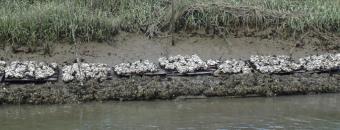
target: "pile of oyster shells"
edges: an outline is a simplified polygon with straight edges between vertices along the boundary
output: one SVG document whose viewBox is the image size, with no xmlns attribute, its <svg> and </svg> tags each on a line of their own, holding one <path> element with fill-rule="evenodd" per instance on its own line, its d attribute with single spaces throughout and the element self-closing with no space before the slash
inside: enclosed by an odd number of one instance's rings
<svg viewBox="0 0 340 130">
<path fill-rule="evenodd" d="M 115 70 L 116 74 L 121 75 L 140 74 L 151 72 L 155 72 L 158 71 L 157 65 L 153 63 L 148 60 L 141 60 L 131 63 L 122 63 L 114 66 L 114 72 Z"/>
<path fill-rule="evenodd" d="M 107 79 L 111 70 L 111 69 L 107 64 L 93 63 L 83 63 L 77 64 L 79 63 L 75 63 L 71 65 L 65 65 L 62 69 L 62 80 L 65 82 L 69 82 L 74 80 L 79 81 L 95 79 L 94 80 L 102 81 Z"/>
<path fill-rule="evenodd" d="M 279 73 L 290 73 L 298 71 L 306 72 L 321 71 L 340 71 L 340 53 L 336 54 L 332 54 L 314 55 L 301 58 L 296 62 L 290 57 L 285 55 L 271 56 L 264 56 L 252 55 L 248 61 L 231 59 L 221 62 L 218 60 L 211 60 L 204 61 L 197 55 L 186 56 L 176 55 L 178 56 L 163 57 L 159 58 L 159 64 L 162 69 L 168 70 L 184 74 L 203 71 L 209 73 L 214 70 L 214 74 L 227 74 L 250 73 L 254 70 L 256 70 L 262 73 L 272 74 Z M 49 64 L 44 62 L 28 61 L 14 61 L 7 65 L 5 61 L 0 61 L 0 74 L 5 74 L 5 78 L 10 79 L 32 79 L 41 80 L 50 78 L 58 73 L 58 64 L 54 63 Z M 95 63 L 75 63 L 63 66 L 62 71 L 62 79 L 64 82 L 88 80 L 92 79 L 100 81 L 106 80 L 111 73 L 112 69 L 111 67 L 105 64 Z M 114 66 L 114 72 L 118 75 L 144 74 L 158 72 L 160 68 L 155 64 L 147 60 L 141 60 L 131 63 L 122 63 Z"/>
<path fill-rule="evenodd" d="M 297 63 L 295 63 L 293 59 L 291 57 L 283 55 L 275 56 L 259 56 L 255 55 L 257 56 L 252 56 L 250 57 L 250 61 L 255 67 L 255 69 L 262 73 L 288 73 L 301 69 L 301 64 Z"/>
<path fill-rule="evenodd" d="M 0 74 L 4 74 L 5 70 L 6 62 L 4 61 L 0 61 Z"/>
<path fill-rule="evenodd" d="M 162 68 L 163 67 L 167 70 L 174 70 L 179 72 L 180 73 L 186 73 L 193 72 L 201 70 L 207 70 L 208 68 L 208 64 L 199 57 L 200 56 L 194 55 L 190 56 L 186 55 L 187 56 L 176 55 L 178 56 L 171 56 L 167 58 L 165 57 L 160 58 L 159 61 L 159 62 Z"/>
<path fill-rule="evenodd" d="M 338 54 L 332 54 L 314 55 L 302 58 L 299 59 L 300 63 L 303 67 L 303 69 L 307 70 L 308 71 L 326 71 L 340 69 L 340 53 Z"/>
<path fill-rule="evenodd" d="M 223 62 L 223 63 L 218 66 L 218 68 L 215 73 L 217 72 L 218 73 L 230 74 L 245 73 L 245 74 L 253 72 L 252 71 L 252 69 L 245 61 L 232 59 L 233 60 L 227 60 Z"/>
<path fill-rule="evenodd" d="M 9 65 L 5 67 L 5 78 L 12 79 L 39 79 L 45 79 L 50 77 L 56 74 L 58 65 L 55 63 L 48 64 L 44 62 L 26 61 L 13 61 Z"/>
<path fill-rule="evenodd" d="M 214 60 L 211 59 L 207 60 L 207 65 L 211 67 L 217 67 L 221 62 L 218 60 Z"/>
</svg>

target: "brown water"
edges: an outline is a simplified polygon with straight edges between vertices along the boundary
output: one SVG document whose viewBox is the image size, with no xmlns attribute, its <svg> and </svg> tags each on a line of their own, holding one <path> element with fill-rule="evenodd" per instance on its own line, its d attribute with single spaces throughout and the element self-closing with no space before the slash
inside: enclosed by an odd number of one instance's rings
<svg viewBox="0 0 340 130">
<path fill-rule="evenodd" d="M 94 103 L 75 105 L 53 105 L 31 106 L 33 105 L 0 106 L 0 130 L 100 130 L 123 129 L 133 130 L 137 129 L 154 130 L 172 129 L 185 130 L 207 129 L 211 130 L 215 129 L 219 130 L 236 129 L 257 129 L 261 130 L 272 129 L 340 129 L 340 94 L 328 94 L 324 95 L 302 96 L 275 97 L 273 98 L 236 98 L 232 99 L 228 98 L 190 100 L 176 101 L 153 101 L 147 102 L 141 101 L 137 102 L 101 103 Z"/>
</svg>

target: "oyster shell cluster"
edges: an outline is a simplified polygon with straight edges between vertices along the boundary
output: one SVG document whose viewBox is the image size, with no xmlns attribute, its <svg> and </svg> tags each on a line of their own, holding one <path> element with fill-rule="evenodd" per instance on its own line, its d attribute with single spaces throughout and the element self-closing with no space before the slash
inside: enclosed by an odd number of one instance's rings
<svg viewBox="0 0 340 130">
<path fill-rule="evenodd" d="M 111 69 L 107 64 L 93 63 L 83 63 L 77 64 L 79 63 L 75 63 L 71 65 L 67 65 L 62 68 L 62 80 L 65 82 L 69 82 L 74 80 L 78 81 L 94 79 L 95 80 L 102 81 L 108 78 L 109 73 Z"/>
<path fill-rule="evenodd" d="M 211 59 L 207 60 L 207 65 L 210 66 L 214 67 L 219 65 L 220 63 L 220 61 L 218 60 L 214 60 Z"/>
<path fill-rule="evenodd" d="M 199 57 L 200 56 L 194 55 L 190 56 L 186 55 L 187 56 L 176 55 L 178 56 L 171 56 L 167 58 L 165 57 L 160 58 L 159 61 L 160 65 L 167 70 L 174 70 L 179 72 L 180 73 L 185 73 L 194 72 L 200 70 L 204 70 L 208 69 L 208 64 Z"/>
<path fill-rule="evenodd" d="M 122 63 L 114 66 L 114 72 L 115 70 L 116 74 L 121 75 L 138 74 L 141 74 L 150 72 L 154 72 L 158 71 L 157 65 L 153 63 L 148 60 L 141 60 L 131 63 Z"/>
<path fill-rule="evenodd" d="M 301 64 L 295 63 L 292 59 L 291 57 L 283 55 L 275 56 L 262 56 L 254 55 L 250 57 L 250 61 L 254 66 L 255 64 L 255 69 L 261 72 L 262 73 L 288 73 L 301 69 Z"/>
<path fill-rule="evenodd" d="M 5 78 L 12 79 L 26 79 L 24 78 L 31 79 L 45 79 L 50 77 L 56 74 L 58 65 L 55 63 L 48 64 L 44 62 L 26 61 L 12 61 L 5 69 Z"/>
<path fill-rule="evenodd" d="M 183 74 L 198 72 L 197 74 L 201 74 L 202 70 L 206 74 L 211 74 L 213 70 L 215 74 L 228 74 L 251 73 L 253 69 L 263 73 L 273 74 L 278 73 L 290 73 L 302 70 L 307 71 L 333 71 L 340 72 L 340 53 L 336 54 L 332 54 L 314 55 L 301 58 L 296 63 L 291 57 L 283 55 L 275 56 L 260 56 L 256 55 L 251 56 L 249 61 L 231 59 L 222 62 L 218 60 L 211 60 L 204 61 L 197 55 L 186 56 L 176 55 L 178 56 L 163 57 L 159 58 L 159 63 L 162 69 L 168 70 L 177 72 Z M 50 78 L 58 73 L 58 64 L 54 63 L 49 64 L 44 62 L 28 61 L 14 61 L 7 65 L 5 61 L 0 61 L 0 74 L 5 74 L 5 79 L 31 79 L 42 80 Z M 106 64 L 94 63 L 74 63 L 74 64 L 62 66 L 62 79 L 64 82 L 88 80 L 92 79 L 100 81 L 108 79 L 112 68 Z M 146 74 L 151 73 L 156 75 L 161 73 L 153 73 L 155 72 L 159 72 L 159 67 L 148 60 L 141 60 L 131 63 L 122 63 L 114 66 L 114 71 L 117 75 Z"/>
<path fill-rule="evenodd" d="M 215 70 L 219 73 L 230 74 L 245 73 L 245 74 L 253 72 L 252 71 L 252 69 L 245 61 L 232 59 L 233 60 L 227 60 L 223 62 L 223 63 L 219 65 L 217 70 Z"/>
<path fill-rule="evenodd" d="M 0 61 L 0 74 L 4 74 L 6 65 L 6 62 L 4 61 Z"/>
<path fill-rule="evenodd" d="M 336 54 L 332 54 L 314 55 L 302 58 L 299 59 L 300 63 L 303 67 L 303 69 L 307 70 L 308 71 L 327 71 L 331 70 L 340 69 L 340 53 Z"/>
</svg>

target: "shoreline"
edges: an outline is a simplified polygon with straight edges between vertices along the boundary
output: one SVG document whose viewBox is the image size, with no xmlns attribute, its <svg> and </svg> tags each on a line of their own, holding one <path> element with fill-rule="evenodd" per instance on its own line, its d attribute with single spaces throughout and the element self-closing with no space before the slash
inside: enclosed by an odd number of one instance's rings
<svg viewBox="0 0 340 130">
<path fill-rule="evenodd" d="M 96 101 L 127 101 L 150 100 L 171 100 L 180 97 L 204 96 L 207 97 L 230 97 L 237 96 L 241 97 L 264 96 L 302 95 L 308 94 L 331 93 L 336 93 L 340 92 L 340 73 L 333 74 L 325 73 L 316 74 L 298 73 L 290 75 L 272 75 L 256 73 L 248 74 L 226 75 L 218 77 L 207 76 L 179 77 L 167 77 L 155 76 L 151 77 L 143 76 L 133 76 L 129 78 L 123 77 L 115 77 L 111 80 L 108 80 L 101 83 L 94 81 L 89 81 L 81 85 L 75 82 L 66 84 L 60 82 L 41 84 L 0 84 L 0 100 L 1 104 L 57 104 L 82 103 Z"/>
<path fill-rule="evenodd" d="M 110 80 L 106 80 L 100 83 L 94 80 L 86 81 L 82 87 L 79 82 L 75 81 L 67 84 L 61 81 L 60 73 L 57 82 L 43 84 L 30 82 L 26 84 L 19 83 L 13 84 L 1 83 L 0 88 L 0 104 L 49 104 L 80 103 L 96 101 L 155 100 L 153 99 L 170 100 L 178 98 L 176 97 L 194 98 L 190 96 L 220 97 L 240 97 L 294 95 L 322 93 L 327 93 L 340 92 L 340 79 L 339 68 L 330 74 L 328 71 L 320 72 L 310 71 L 305 73 L 297 72 L 285 74 L 263 74 L 258 71 L 248 74 L 222 74 L 216 77 L 211 74 L 207 76 L 177 76 L 171 75 L 170 77 L 158 76 L 137 76 L 117 77 L 115 74 Z M 79 47 L 79 57 L 89 63 L 100 63 L 107 64 L 110 68 L 121 63 L 130 63 L 143 59 L 147 59 L 151 62 L 156 63 L 160 57 L 165 57 L 173 55 L 189 55 L 198 54 L 204 60 L 220 58 L 222 62 L 230 59 L 249 60 L 249 56 L 254 55 L 270 56 L 277 55 L 285 55 L 289 56 L 296 61 L 300 58 L 307 56 L 330 53 L 339 53 L 339 50 L 331 50 L 323 49 L 318 46 L 322 42 L 309 42 L 314 39 L 307 38 L 304 44 L 294 40 L 264 39 L 257 37 L 249 37 L 231 38 L 227 39 L 198 36 L 180 36 L 176 37 L 176 46 L 171 46 L 168 38 L 149 39 L 142 35 L 128 33 L 117 36 L 114 40 L 103 43 L 82 43 Z M 61 67 L 68 64 L 72 64 L 75 58 L 73 46 L 69 44 L 55 44 L 51 55 L 43 55 L 42 51 L 33 53 L 24 51 L 13 53 L 8 46 L 7 51 L 0 51 L 0 56 L 6 61 L 40 61 L 48 63 L 56 62 Z M 333 45 L 338 45 L 335 41 Z"/>
</svg>

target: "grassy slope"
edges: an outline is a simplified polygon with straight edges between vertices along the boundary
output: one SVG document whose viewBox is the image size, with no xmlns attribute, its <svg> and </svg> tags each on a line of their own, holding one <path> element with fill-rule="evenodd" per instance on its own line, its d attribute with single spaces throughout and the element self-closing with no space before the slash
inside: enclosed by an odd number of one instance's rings
<svg viewBox="0 0 340 130">
<path fill-rule="evenodd" d="M 103 40 L 115 34 L 118 30 L 131 31 L 141 31 L 146 34 L 151 35 L 159 31 L 165 32 L 169 30 L 171 15 L 171 2 L 168 0 L 0 0 L 0 39 L 1 43 L 9 43 L 17 45 L 35 45 L 41 42 L 76 38 L 89 41 L 98 40 Z M 311 29 L 320 31 L 335 32 L 340 32 L 340 0 L 176 0 L 175 8 L 176 10 L 176 25 L 177 30 L 192 29 L 204 29 L 208 28 L 218 29 L 222 28 L 222 31 L 228 31 L 236 28 L 245 26 L 258 29 L 264 29 L 270 27 L 278 28 L 290 32 L 303 32 Z"/>
</svg>

